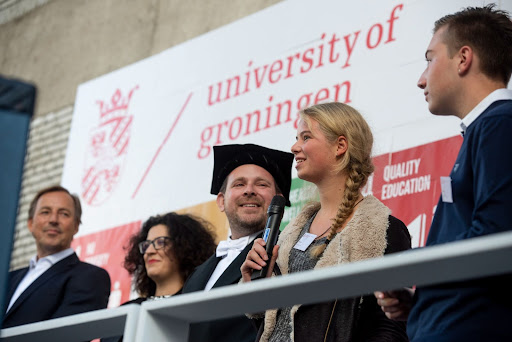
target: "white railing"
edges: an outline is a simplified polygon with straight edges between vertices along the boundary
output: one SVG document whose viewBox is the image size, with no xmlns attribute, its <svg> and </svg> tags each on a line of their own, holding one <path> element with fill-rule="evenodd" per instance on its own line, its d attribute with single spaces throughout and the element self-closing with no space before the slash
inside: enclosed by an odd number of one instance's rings
<svg viewBox="0 0 512 342">
<path fill-rule="evenodd" d="M 190 323 L 236 316 L 248 312 L 261 312 L 267 309 L 288 306 L 299 303 L 306 304 L 356 296 L 371 293 L 376 290 L 384 290 L 413 285 L 427 285 L 453 281 L 457 281 L 512 272 L 512 231 L 438 246 L 413 250 L 386 256 L 381 258 L 261 280 L 247 284 L 227 286 L 209 291 L 186 294 L 163 300 L 143 303 L 139 306 L 131 305 L 114 309 L 102 310 L 1 330 L 0 337 L 1 341 L 50 341 L 82 341 L 94 338 L 124 334 L 124 342 L 141 341 L 186 341 Z"/>
<path fill-rule="evenodd" d="M 124 342 L 134 342 L 139 319 L 140 305 L 134 304 L 118 307 L 120 308 L 99 310 L 89 312 L 20 326 L 1 330 L 0 333 L 0 340 L 12 342 L 41 342 L 50 341 L 54 342 L 63 341 L 82 341 L 91 340 L 99 337 L 103 337 L 119 335 L 125 335 Z"/>
</svg>

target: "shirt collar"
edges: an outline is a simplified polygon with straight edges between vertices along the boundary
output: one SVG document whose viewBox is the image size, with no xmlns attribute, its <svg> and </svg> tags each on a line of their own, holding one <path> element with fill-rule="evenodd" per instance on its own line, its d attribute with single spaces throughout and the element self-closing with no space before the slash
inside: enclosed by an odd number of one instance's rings
<svg viewBox="0 0 512 342">
<path fill-rule="evenodd" d="M 257 236 L 263 232 L 263 230 L 262 230 L 247 236 L 242 237 L 238 239 L 234 240 L 231 239 L 231 236 L 228 237 L 228 241 L 240 241 L 245 240 L 246 244 L 246 245 L 253 241 Z"/>
<path fill-rule="evenodd" d="M 37 255 L 33 256 L 30 260 L 29 264 L 29 268 L 31 269 L 35 268 L 38 263 L 44 263 L 49 262 L 51 266 L 52 265 L 53 265 L 74 253 L 74 250 L 71 248 L 69 248 L 54 254 L 38 259 L 37 260 Z"/>
<path fill-rule="evenodd" d="M 465 116 L 462 120 L 460 124 L 464 134 L 471 123 L 475 121 L 491 104 L 497 101 L 502 100 L 512 100 L 512 90 L 503 88 L 495 90 L 486 97 Z"/>
<path fill-rule="evenodd" d="M 241 251 L 249 245 L 261 232 L 261 231 L 256 233 L 236 239 L 235 240 L 231 239 L 231 235 L 227 240 L 220 241 L 216 249 L 216 257 L 234 256 L 238 255 Z"/>
</svg>

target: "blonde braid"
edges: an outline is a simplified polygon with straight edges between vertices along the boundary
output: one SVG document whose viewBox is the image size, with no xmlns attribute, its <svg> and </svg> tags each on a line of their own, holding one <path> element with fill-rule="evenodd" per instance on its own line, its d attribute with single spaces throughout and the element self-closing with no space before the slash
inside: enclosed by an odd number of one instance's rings
<svg viewBox="0 0 512 342">
<path fill-rule="evenodd" d="M 327 240 L 325 244 L 317 245 L 311 249 L 311 256 L 318 258 L 324 251 L 328 243 L 333 239 L 336 234 L 338 229 L 343 226 L 348 218 L 352 214 L 359 195 L 359 191 L 366 181 L 366 177 L 360 172 L 362 164 L 352 161 L 349 165 L 350 170 L 349 171 L 347 180 L 346 180 L 344 193 L 342 201 L 339 206 L 336 216 L 333 220 Z"/>
<path fill-rule="evenodd" d="M 335 102 L 319 104 L 303 109 L 300 113 L 301 118 L 309 127 L 312 119 L 319 124 L 320 129 L 328 141 L 335 143 L 340 136 L 344 136 L 348 143 L 348 147 L 346 151 L 334 167 L 333 172 L 337 174 L 344 173 L 347 175 L 343 197 L 339 206 L 327 237 L 327 243 L 333 239 L 338 229 L 344 225 L 354 210 L 359 194 L 360 189 L 365 185 L 374 168 L 371 158 L 371 153 L 373 142 L 373 137 L 369 126 L 360 113 L 349 105 Z M 311 257 L 319 257 L 325 250 L 326 244 L 312 247 L 311 252 Z"/>
</svg>

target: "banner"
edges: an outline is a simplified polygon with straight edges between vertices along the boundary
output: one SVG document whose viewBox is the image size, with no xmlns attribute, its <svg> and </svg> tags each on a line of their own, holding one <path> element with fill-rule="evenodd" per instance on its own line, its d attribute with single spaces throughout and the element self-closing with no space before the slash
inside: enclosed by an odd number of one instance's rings
<svg viewBox="0 0 512 342">
<path fill-rule="evenodd" d="M 415 247 L 424 243 L 439 192 L 439 177 L 449 173 L 461 142 L 459 120 L 453 117 L 438 117 L 429 113 L 422 91 L 415 84 L 426 66 L 424 54 L 432 35 L 434 20 L 467 6 L 480 6 L 484 2 L 473 0 L 344 1 L 328 0 L 313 1 L 297 0 L 283 2 L 158 54 L 83 84 L 78 88 L 63 177 L 63 185 L 80 195 L 83 205 L 84 219 L 75 243 L 82 246 L 85 238 L 113 242 L 115 234 L 126 234 L 116 228 L 143 222 L 150 216 L 171 211 L 191 211 L 208 219 L 215 217 L 219 238 L 226 238 L 227 228 L 223 215 L 215 212 L 215 196 L 209 194 L 213 164 L 212 147 L 216 145 L 254 143 L 288 152 L 295 140 L 298 110 L 319 102 L 338 101 L 350 104 L 361 112 L 370 124 L 375 136 L 374 155 L 377 169 L 365 193 L 372 192 L 393 210 L 393 214 L 404 221 L 412 232 Z M 285 212 L 286 223 L 295 216 L 303 203 L 315 194 L 310 185 L 294 178 L 292 189 L 292 207 Z M 105 265 L 123 293 L 128 293 L 129 284 L 117 276 L 120 264 Z M 511 3 L 501 7 L 510 10 Z"/>
</svg>

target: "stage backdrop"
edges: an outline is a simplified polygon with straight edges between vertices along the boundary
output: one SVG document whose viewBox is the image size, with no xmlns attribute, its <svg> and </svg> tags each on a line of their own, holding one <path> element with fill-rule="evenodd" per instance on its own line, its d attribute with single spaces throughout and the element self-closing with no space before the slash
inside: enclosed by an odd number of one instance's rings
<svg viewBox="0 0 512 342">
<path fill-rule="evenodd" d="M 84 211 L 83 224 L 73 244 L 82 259 L 106 268 L 112 277 L 111 307 L 130 299 L 130 280 L 122 266 L 127 239 L 149 216 L 170 211 L 192 212 L 211 220 L 217 227 L 218 238 L 226 238 L 227 224 L 215 205 L 215 196 L 209 194 L 213 161 L 212 146 L 222 144 L 255 143 L 288 152 L 295 140 L 298 109 L 324 101 L 343 101 L 360 110 L 371 126 L 375 135 L 374 158 L 377 169 L 364 192 L 373 194 L 391 208 L 409 227 L 415 246 L 423 245 L 440 192 L 439 177 L 448 175 L 461 143 L 459 120 L 452 117 L 435 117 L 428 112 L 423 93 L 415 84 L 426 66 L 424 54 L 431 37 L 434 20 L 469 5 L 482 5 L 485 1 L 457 0 L 372 1 L 296 0 L 286 1 L 131 65 L 83 84 L 78 89 L 62 184 L 80 195 Z M 293 207 L 286 211 L 284 221 L 289 222 L 313 193 L 312 186 L 297 179 L 295 170 L 291 197 Z M 512 4 L 501 1 L 500 7 L 511 10 Z"/>
</svg>

